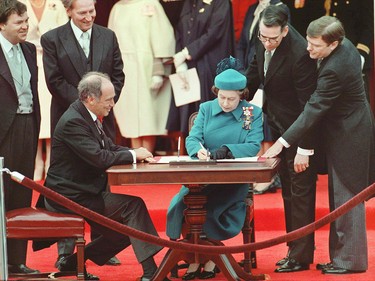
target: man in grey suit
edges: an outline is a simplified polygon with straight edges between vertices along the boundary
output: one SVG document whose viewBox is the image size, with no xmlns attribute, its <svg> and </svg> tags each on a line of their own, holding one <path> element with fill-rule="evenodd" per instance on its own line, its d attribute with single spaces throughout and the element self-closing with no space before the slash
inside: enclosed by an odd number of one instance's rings
<svg viewBox="0 0 375 281">
<path fill-rule="evenodd" d="M 250 93 L 254 94 L 262 83 L 264 87 L 264 102 L 263 109 L 267 117 L 267 122 L 271 129 L 272 140 L 275 140 L 285 132 L 301 113 L 306 102 L 315 89 L 316 85 L 316 65 L 306 50 L 307 42 L 288 22 L 288 13 L 282 6 L 270 5 L 263 12 L 260 17 L 259 24 L 258 40 L 255 44 L 255 56 L 247 71 L 248 87 Z M 315 145 L 313 138 L 302 138 L 287 151 L 280 156 L 281 160 L 279 172 L 282 185 L 282 194 L 284 205 L 286 231 L 290 232 L 313 222 L 315 218 L 316 167 L 314 159 L 309 162 L 309 157 Z M 274 271 L 278 272 L 293 272 L 309 269 L 309 265 L 313 263 L 314 245 L 314 233 L 288 243 L 288 255 L 275 264 L 281 266 Z M 310 169 L 303 173 L 298 174 L 294 173 L 294 163 L 309 163 Z M 265 59 L 269 56 L 269 60 Z"/>
<path fill-rule="evenodd" d="M 1 0 L 0 5 L 0 86 L 1 91 L 0 98 L 0 156 L 4 157 L 5 167 L 23 174 L 32 179 L 33 175 L 41 119 L 37 86 L 37 74 L 36 47 L 29 42 L 25 42 L 28 31 L 28 17 L 26 5 L 16 0 Z M 30 207 L 32 196 L 31 190 L 11 180 L 9 176 L 4 175 L 5 210 L 8 211 L 19 208 Z M 27 241 L 7 239 L 8 255 L 8 269 L 10 273 L 37 273 L 39 272 L 26 266 Z"/>
<path fill-rule="evenodd" d="M 57 124 L 53 138 L 51 154 L 51 163 L 45 182 L 46 186 L 79 204 L 118 222 L 147 233 L 158 236 L 142 198 L 132 196 L 112 193 L 107 190 L 107 178 L 106 169 L 113 165 L 127 164 L 142 160 L 153 161 L 153 156 L 146 148 L 131 149 L 114 144 L 101 128 L 100 118 L 108 116 L 114 105 L 115 92 L 114 87 L 107 75 L 96 72 L 89 72 L 82 79 L 78 86 L 79 100 L 75 101 L 62 116 Z M 143 274 L 141 280 L 146 281 L 151 279 L 157 268 L 153 257 L 162 247 L 151 244 L 123 235 L 92 221 L 87 220 L 91 227 L 101 235 L 85 247 L 85 259 L 89 259 L 99 265 L 103 265 L 107 260 L 127 247 L 132 245 L 138 261 L 142 264 Z M 61 271 L 68 271 L 75 270 L 77 265 L 75 253 L 63 259 L 58 266 Z M 50 199 L 44 199 L 47 209 L 54 211 L 71 212 Z M 95 276 L 86 273 L 85 280 L 99 280 Z"/>
<path fill-rule="evenodd" d="M 115 103 L 118 100 L 124 83 L 123 63 L 117 39 L 113 31 L 93 23 L 96 17 L 95 0 L 64 0 L 63 3 L 71 20 L 64 25 L 45 33 L 41 38 L 41 44 L 43 48 L 43 61 L 46 79 L 48 88 L 52 95 L 51 108 L 51 129 L 52 137 L 56 125 L 61 116 L 67 109 L 77 98 L 77 86 L 83 75 L 89 71 L 100 71 L 109 75 L 114 86 L 116 94 L 115 99 Z M 116 140 L 116 127 L 115 120 L 112 110 L 108 116 L 104 118 L 103 125 L 104 130 L 114 143 Z M 65 239 L 65 243 L 62 242 L 58 243 L 58 251 L 59 255 L 56 265 L 63 256 L 69 254 L 73 251 L 74 245 L 73 240 Z M 118 265 L 120 262 L 115 256 L 107 262 L 112 265 Z M 95 232 L 92 238 L 95 238 Z"/>
<path fill-rule="evenodd" d="M 264 155 L 266 157 L 273 157 L 279 154 L 283 148 L 293 144 L 306 134 L 313 127 L 319 123 L 319 136 L 322 140 L 327 160 L 330 211 L 332 211 L 342 205 L 369 185 L 375 181 L 375 127 L 373 115 L 366 97 L 362 75 L 360 54 L 352 43 L 346 38 L 344 29 L 340 21 L 334 17 L 324 16 L 310 23 L 307 30 L 308 50 L 311 58 L 317 60 L 319 67 L 318 73 L 317 88 L 307 103 L 303 111 L 294 123 Z M 342 274 L 364 272 L 368 267 L 368 260 L 365 213 L 365 206 L 363 202 L 333 222 L 330 227 L 329 244 L 330 262 L 323 264 L 318 264 L 317 268 L 322 270 L 323 274 Z M 299 173 L 309 169 L 308 166 L 296 166 L 295 170 Z"/>
<path fill-rule="evenodd" d="M 123 70 L 123 63 L 117 39 L 113 31 L 93 23 L 96 17 L 95 0 L 64 0 L 64 5 L 71 20 L 64 25 L 45 33 L 41 38 L 41 44 L 43 48 L 43 62 L 47 84 L 48 88 L 52 95 L 51 108 L 51 130 L 52 136 L 56 125 L 61 116 L 67 109 L 77 98 L 77 86 L 83 75 L 89 71 L 100 71 L 109 75 L 114 86 L 116 94 L 115 99 L 116 103 L 123 87 L 125 77 Z M 115 119 L 112 111 L 108 117 L 104 118 L 103 126 L 106 134 L 115 142 Z M 87 50 L 83 50 L 88 42 Z"/>
</svg>

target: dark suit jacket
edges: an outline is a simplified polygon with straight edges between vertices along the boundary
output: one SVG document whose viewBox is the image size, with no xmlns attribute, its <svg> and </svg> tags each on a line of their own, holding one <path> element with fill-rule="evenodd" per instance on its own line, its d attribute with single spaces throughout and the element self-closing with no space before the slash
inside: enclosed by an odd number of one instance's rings
<svg viewBox="0 0 375 281">
<path fill-rule="evenodd" d="M 52 95 L 51 108 L 51 132 L 53 132 L 60 117 L 67 109 L 78 97 L 77 86 L 82 77 L 87 71 L 87 65 L 82 61 L 81 54 L 81 48 L 74 35 L 70 22 L 52 30 L 41 36 L 41 44 L 43 48 L 43 61 L 47 86 Z M 92 61 L 92 70 L 107 73 L 110 77 L 116 92 L 115 102 L 117 102 L 123 86 L 125 77 L 123 71 L 123 63 L 117 39 L 113 31 L 98 25 L 94 24 L 92 30 L 90 54 Z M 104 119 L 104 129 L 107 135 L 113 140 L 115 140 L 115 120 L 112 110 L 110 115 Z"/>
<path fill-rule="evenodd" d="M 0 114 L 0 143 L 2 142 L 12 124 L 17 113 L 18 103 L 18 99 L 16 90 L 10 70 L 4 54 L 1 47 L 0 50 L 0 87 L 1 91 L 0 98 L 0 103 L 1 107 Z M 33 97 L 33 108 L 34 112 L 36 128 L 35 136 L 39 136 L 40 124 L 41 117 L 40 112 L 39 100 L 37 88 L 37 76 L 36 53 L 36 49 L 34 45 L 28 42 L 25 42 L 20 44 L 30 72 L 31 74 L 31 86 Z M 36 147 L 34 147 L 35 151 L 36 153 Z"/>
<path fill-rule="evenodd" d="M 252 60 L 255 52 L 255 44 L 258 40 L 258 33 L 259 27 L 257 22 L 256 27 L 255 25 L 251 38 L 249 38 L 249 31 L 252 24 L 254 20 L 254 13 L 259 4 L 258 0 L 257 2 L 249 7 L 246 13 L 241 33 L 236 49 L 236 58 L 240 59 L 246 70 Z M 290 23 L 290 15 L 289 8 L 279 0 L 271 0 L 270 3 L 272 5 L 282 5 L 288 13 L 288 20 Z"/>
<path fill-rule="evenodd" d="M 115 145 L 110 138 L 104 136 L 104 147 L 102 142 L 102 138 L 91 116 L 83 103 L 77 99 L 69 108 L 60 119 L 56 127 L 52 143 L 51 164 L 44 185 L 72 200 L 100 213 L 100 204 L 97 200 L 100 196 L 96 196 L 106 190 L 107 184 L 107 179 L 106 170 L 113 165 L 126 164 L 132 163 L 133 159 L 132 155 L 126 147 Z M 90 198 L 93 198 L 93 205 L 90 204 Z M 83 199 L 87 204 L 82 204 Z"/>
<path fill-rule="evenodd" d="M 281 136 L 290 144 L 297 142 L 308 130 L 322 119 L 319 136 L 324 141 L 328 163 L 332 163 L 337 175 L 348 187 L 352 188 L 351 192 L 357 193 L 375 181 L 375 132 L 373 115 L 366 99 L 360 65 L 359 53 L 349 40 L 344 39 L 343 44 L 337 47 L 328 57 L 323 60 L 319 69 L 317 88 L 306 105 L 303 112 L 289 129 Z"/>
<path fill-rule="evenodd" d="M 266 77 L 264 77 L 264 45 L 258 40 L 255 46 L 256 47 L 255 56 L 247 71 L 248 87 L 250 91 L 250 100 L 261 84 L 264 84 L 264 101 L 263 110 L 267 115 L 269 124 L 278 135 L 272 135 L 275 140 L 284 133 L 297 118 L 302 111 L 305 104 L 315 89 L 317 73 L 315 61 L 311 59 L 306 49 L 307 45 L 306 41 L 293 27 L 289 25 L 289 31 L 287 35 L 276 49 L 271 60 Z M 314 142 L 313 137 L 309 136 L 300 140 L 298 147 L 309 149 L 314 147 Z"/>
</svg>

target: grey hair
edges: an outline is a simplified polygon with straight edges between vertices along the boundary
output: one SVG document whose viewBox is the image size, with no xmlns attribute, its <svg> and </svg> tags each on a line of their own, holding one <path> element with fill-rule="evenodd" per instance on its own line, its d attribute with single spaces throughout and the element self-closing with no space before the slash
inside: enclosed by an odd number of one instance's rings
<svg viewBox="0 0 375 281">
<path fill-rule="evenodd" d="M 89 96 L 93 96 L 97 99 L 101 99 L 100 98 L 102 94 L 102 86 L 103 82 L 107 80 L 107 81 L 111 82 L 111 81 L 108 75 L 104 73 L 92 71 L 85 74 L 82 78 L 77 87 L 78 91 L 79 98 L 81 101 L 85 101 Z"/>
<path fill-rule="evenodd" d="M 61 0 L 63 4 L 66 9 L 71 8 L 74 1 L 77 1 L 75 0 Z M 94 4 L 96 3 L 96 0 L 93 0 Z"/>
</svg>

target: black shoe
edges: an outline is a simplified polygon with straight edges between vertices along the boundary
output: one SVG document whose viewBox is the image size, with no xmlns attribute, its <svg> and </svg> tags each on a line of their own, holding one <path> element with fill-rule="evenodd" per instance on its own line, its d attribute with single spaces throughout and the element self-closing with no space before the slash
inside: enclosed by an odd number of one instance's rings
<svg viewBox="0 0 375 281">
<path fill-rule="evenodd" d="M 144 277 L 139 277 L 135 279 L 137 280 L 135 281 L 149 281 L 152 279 Z M 165 281 L 172 281 L 166 277 L 162 280 Z"/>
<path fill-rule="evenodd" d="M 325 274 L 348 274 L 363 273 L 366 271 L 364 270 L 350 270 L 337 267 L 332 266 L 330 267 L 329 267 L 322 269 L 322 273 Z"/>
<path fill-rule="evenodd" d="M 316 265 L 316 269 L 318 270 L 322 270 L 326 268 L 333 267 L 333 264 L 330 262 L 326 263 L 319 263 Z"/>
<path fill-rule="evenodd" d="M 38 270 L 32 269 L 28 267 L 24 264 L 20 264 L 16 265 L 8 265 L 8 272 L 12 274 L 38 274 L 41 272 Z"/>
<path fill-rule="evenodd" d="M 287 262 L 276 269 L 275 270 L 276 273 L 285 273 L 301 271 L 310 269 L 309 268 L 309 264 L 305 264 L 301 263 L 298 262 L 293 259 L 289 258 Z"/>
<path fill-rule="evenodd" d="M 280 266 L 284 264 L 288 261 L 289 258 L 288 257 L 284 257 L 284 258 L 278 261 L 278 263 L 277 261 L 275 265 L 278 266 Z"/>
<path fill-rule="evenodd" d="M 201 270 L 201 266 L 199 266 L 197 270 L 193 272 L 187 272 L 182 276 L 182 280 L 191 280 L 195 279 L 195 278 L 200 276 Z"/>
<path fill-rule="evenodd" d="M 211 271 L 207 271 L 203 270 L 199 275 L 199 279 L 210 279 L 215 277 L 216 276 L 216 272 L 215 270 Z"/>
<path fill-rule="evenodd" d="M 60 264 L 63 259 L 69 256 L 69 254 L 62 254 L 60 255 L 59 255 L 54 265 L 54 267 L 58 269 Z"/>
<path fill-rule="evenodd" d="M 97 276 L 89 273 L 85 271 L 85 275 L 84 273 L 85 277 L 84 275 L 84 280 L 99 280 L 101 279 Z"/>
<path fill-rule="evenodd" d="M 115 266 L 121 265 L 121 263 L 119 259 L 115 256 L 111 258 L 104 264 L 108 265 Z"/>
</svg>

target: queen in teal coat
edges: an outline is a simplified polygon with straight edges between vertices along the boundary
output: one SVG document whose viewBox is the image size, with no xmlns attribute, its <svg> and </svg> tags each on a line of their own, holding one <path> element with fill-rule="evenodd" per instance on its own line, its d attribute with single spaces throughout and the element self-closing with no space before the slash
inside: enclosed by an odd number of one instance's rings
<svg viewBox="0 0 375 281">
<path fill-rule="evenodd" d="M 246 77 L 234 69 L 227 69 L 216 76 L 213 91 L 219 97 L 201 104 L 197 117 L 186 141 L 186 148 L 190 157 L 194 158 L 205 159 L 208 150 L 214 159 L 247 157 L 256 156 L 260 148 L 263 137 L 263 131 L 262 110 L 258 107 L 245 101 L 247 91 L 246 86 Z M 241 231 L 246 213 L 245 199 L 249 188 L 249 184 L 212 184 L 205 187 L 202 192 L 208 196 L 206 205 L 207 215 L 203 229 L 209 239 L 224 240 L 233 237 Z M 183 219 L 183 212 L 186 206 L 183 202 L 183 198 L 189 191 L 188 187 L 182 186 L 181 190 L 175 195 L 170 204 L 167 215 L 167 225 L 166 234 L 173 239 L 178 239 L 181 234 Z M 205 148 L 201 148 L 200 142 Z"/>
</svg>

